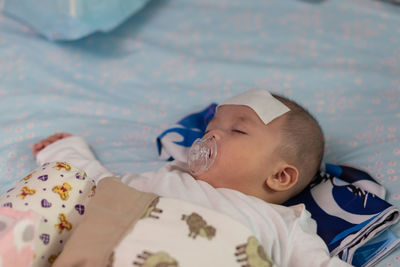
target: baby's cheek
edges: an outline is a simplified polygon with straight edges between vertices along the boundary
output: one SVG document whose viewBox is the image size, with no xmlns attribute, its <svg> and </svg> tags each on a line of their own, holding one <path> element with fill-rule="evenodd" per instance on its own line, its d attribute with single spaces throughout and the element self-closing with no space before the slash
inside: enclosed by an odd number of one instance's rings
<svg viewBox="0 0 400 267">
<path fill-rule="evenodd" d="M 229 147 L 226 146 L 218 150 L 218 153 L 216 159 L 214 163 L 215 167 L 219 169 L 219 171 L 224 172 L 222 173 L 228 174 L 233 171 L 237 170 L 240 166 L 242 161 L 243 160 L 241 155 L 237 152 L 233 150 Z"/>
</svg>

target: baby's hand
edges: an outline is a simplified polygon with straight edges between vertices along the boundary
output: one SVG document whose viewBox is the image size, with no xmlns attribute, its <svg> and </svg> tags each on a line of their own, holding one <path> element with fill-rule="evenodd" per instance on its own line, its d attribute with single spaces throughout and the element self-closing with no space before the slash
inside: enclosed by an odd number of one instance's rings
<svg viewBox="0 0 400 267">
<path fill-rule="evenodd" d="M 49 145 L 59 140 L 63 139 L 72 135 L 68 133 L 57 133 L 53 135 L 48 137 L 33 145 L 32 152 L 35 157 L 42 149 L 43 149 Z"/>
</svg>

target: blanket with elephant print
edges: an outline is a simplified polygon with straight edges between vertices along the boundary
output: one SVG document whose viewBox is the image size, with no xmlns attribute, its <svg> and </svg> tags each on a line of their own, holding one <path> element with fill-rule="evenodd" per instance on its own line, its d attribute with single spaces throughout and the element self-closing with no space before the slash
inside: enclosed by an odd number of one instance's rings
<svg viewBox="0 0 400 267">
<path fill-rule="evenodd" d="M 165 264 L 163 266 L 263 266 L 273 266 L 273 262 L 265 252 L 262 246 L 248 228 L 227 216 L 209 209 L 180 200 L 160 197 L 154 200 L 142 218 L 138 221 L 133 229 L 121 242 L 114 251 L 114 261 L 117 267 L 132 264 L 136 266 L 159 266 L 156 264 Z M 188 251 L 197 252 L 199 253 L 187 253 Z"/>
</svg>

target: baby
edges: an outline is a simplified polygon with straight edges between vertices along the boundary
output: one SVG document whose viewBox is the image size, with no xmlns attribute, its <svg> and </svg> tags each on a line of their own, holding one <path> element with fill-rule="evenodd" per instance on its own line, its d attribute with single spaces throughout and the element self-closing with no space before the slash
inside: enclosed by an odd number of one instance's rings
<svg viewBox="0 0 400 267">
<path fill-rule="evenodd" d="M 319 169 L 322 159 L 324 147 L 324 140 L 322 130 L 317 122 L 309 112 L 295 102 L 280 96 L 274 95 L 282 104 L 283 111 L 278 110 L 278 116 L 272 118 L 270 122 L 264 122 L 250 106 L 239 104 L 228 104 L 229 100 L 219 106 L 214 117 L 208 124 L 203 140 L 212 137 L 216 142 L 218 149 L 218 153 L 212 168 L 199 174 L 192 170 L 189 170 L 195 179 L 203 181 L 216 188 L 227 188 L 239 191 L 245 194 L 259 198 L 269 203 L 280 204 L 301 192 L 309 183 Z M 37 155 L 42 149 L 55 142 L 72 135 L 66 133 L 58 133 L 43 140 L 33 146 L 33 154 Z M 236 97 L 241 99 L 245 94 L 252 102 L 252 98 L 260 97 L 255 89 Z M 271 107 L 264 103 L 267 113 Z M 39 155 L 39 164 L 44 162 Z M 261 101 L 265 101 L 263 94 L 261 94 Z"/>
<path fill-rule="evenodd" d="M 303 108 L 293 101 L 277 95 L 272 95 L 264 90 L 250 90 L 226 101 L 218 107 L 214 118 L 209 122 L 204 137 L 195 143 L 199 148 L 190 150 L 188 163 L 174 161 L 157 171 L 140 174 L 127 174 L 120 179 L 124 184 L 143 192 L 150 192 L 163 197 L 183 200 L 221 213 L 247 227 L 260 242 L 265 254 L 271 258 L 270 265 L 263 266 L 276 266 L 350 266 L 337 258 L 331 258 L 325 244 L 316 234 L 316 225 L 303 205 L 288 207 L 280 205 L 303 190 L 309 183 L 318 170 L 323 156 L 324 141 L 322 131 L 317 121 Z M 58 133 L 39 142 L 33 146 L 33 152 L 39 164 L 54 161 L 64 161 L 86 172 L 88 176 L 97 181 L 114 175 L 103 167 L 96 159 L 83 138 L 65 133 Z"/>
</svg>

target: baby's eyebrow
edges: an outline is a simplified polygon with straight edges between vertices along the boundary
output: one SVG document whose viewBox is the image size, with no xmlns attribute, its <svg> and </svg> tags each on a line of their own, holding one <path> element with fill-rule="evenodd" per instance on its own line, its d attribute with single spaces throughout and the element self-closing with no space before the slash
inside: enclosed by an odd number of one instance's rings
<svg viewBox="0 0 400 267">
<path fill-rule="evenodd" d="M 246 124 L 253 124 L 255 123 L 253 119 L 247 116 L 240 116 L 238 117 L 234 120 L 245 123 Z"/>
<path fill-rule="evenodd" d="M 239 116 L 238 115 L 237 120 L 242 121 L 250 121 L 250 119 L 248 117 L 244 116 Z"/>
<path fill-rule="evenodd" d="M 232 117 L 232 122 L 237 123 L 243 123 L 247 125 L 254 125 L 256 123 L 252 117 L 240 115 L 233 118 Z M 211 124 L 213 124 L 218 123 L 219 119 L 217 116 L 215 116 L 208 122 L 207 127 Z"/>
<path fill-rule="evenodd" d="M 235 118 L 233 118 L 233 121 L 236 122 L 242 122 L 247 124 L 250 123 L 248 124 L 254 123 L 254 120 L 253 119 L 246 116 L 241 116 L 243 115 L 239 116 Z M 214 116 L 208 123 L 209 126 L 212 123 L 217 123 L 219 119 L 218 120 L 217 116 Z"/>
</svg>

